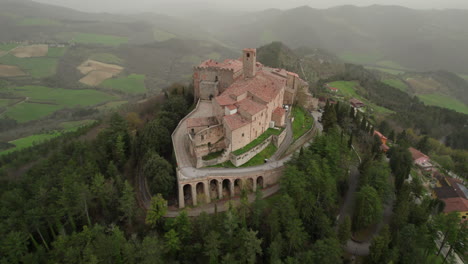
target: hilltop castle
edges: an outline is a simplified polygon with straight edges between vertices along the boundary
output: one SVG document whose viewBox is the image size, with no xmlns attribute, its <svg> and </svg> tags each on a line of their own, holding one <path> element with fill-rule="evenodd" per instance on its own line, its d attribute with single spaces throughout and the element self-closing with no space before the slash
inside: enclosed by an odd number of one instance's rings
<svg viewBox="0 0 468 264">
<path fill-rule="evenodd" d="M 256 61 L 256 49 L 244 49 L 242 59 L 228 59 L 221 63 L 211 60 L 204 61 L 199 66 L 195 67 L 193 76 L 195 100 L 210 100 L 212 105 L 212 116 L 196 117 L 187 119 L 187 131 L 190 141 L 190 152 L 197 160 L 197 167 L 203 167 L 202 157 L 214 152 L 224 152 L 218 160 L 220 162 L 230 159 L 236 166 L 240 164 L 237 159 L 244 163 L 253 156 L 238 157 L 232 154 L 236 150 L 243 148 L 271 128 L 279 131 L 285 126 L 286 118 L 286 106 L 293 104 L 298 90 L 308 85 L 296 74 L 285 70 L 266 67 Z M 278 146 L 284 137 L 280 137 L 274 140 Z"/>
</svg>

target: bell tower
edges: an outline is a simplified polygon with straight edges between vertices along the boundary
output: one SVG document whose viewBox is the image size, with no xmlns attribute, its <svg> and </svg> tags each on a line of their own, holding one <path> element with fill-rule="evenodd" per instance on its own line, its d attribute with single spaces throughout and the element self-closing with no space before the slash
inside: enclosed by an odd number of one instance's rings
<svg viewBox="0 0 468 264">
<path fill-rule="evenodd" d="M 256 49 L 244 49 L 243 52 L 243 70 L 244 78 L 251 78 L 255 76 L 256 74 Z"/>
</svg>

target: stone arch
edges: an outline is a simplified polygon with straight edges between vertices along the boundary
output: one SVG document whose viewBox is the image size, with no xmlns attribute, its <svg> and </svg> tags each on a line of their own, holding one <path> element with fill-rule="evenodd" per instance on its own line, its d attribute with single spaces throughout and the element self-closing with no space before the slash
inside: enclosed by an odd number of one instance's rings
<svg viewBox="0 0 468 264">
<path fill-rule="evenodd" d="M 190 184 L 185 184 L 183 187 L 183 192 L 185 205 L 188 206 L 193 206 L 193 201 L 192 188 Z"/>
<path fill-rule="evenodd" d="M 222 185 L 223 197 L 230 197 L 232 195 L 230 189 L 231 181 L 229 179 L 225 179 L 222 181 Z"/>
<path fill-rule="evenodd" d="M 242 187 L 243 183 L 242 185 L 242 180 L 240 179 L 235 179 L 234 184 L 234 196 L 239 196 L 241 193 Z"/>
<path fill-rule="evenodd" d="M 210 193 L 210 197 L 213 199 L 218 199 L 220 198 L 218 184 L 218 180 L 214 179 L 212 179 L 209 183 L 210 189 L 209 187 Z"/>
<path fill-rule="evenodd" d="M 254 188 L 254 182 L 253 178 L 248 178 L 245 183 L 245 187 L 247 191 L 248 189 L 249 193 L 251 191 L 255 191 Z"/>
<path fill-rule="evenodd" d="M 199 203 L 203 203 L 204 200 L 205 202 L 205 198 L 206 196 L 204 190 L 204 183 L 202 182 L 198 182 L 196 185 L 196 190 L 197 202 Z"/>
<path fill-rule="evenodd" d="M 256 180 L 257 186 L 257 188 L 263 189 L 264 187 L 264 181 L 263 176 L 259 176 L 259 178 L 258 176 Z"/>
</svg>

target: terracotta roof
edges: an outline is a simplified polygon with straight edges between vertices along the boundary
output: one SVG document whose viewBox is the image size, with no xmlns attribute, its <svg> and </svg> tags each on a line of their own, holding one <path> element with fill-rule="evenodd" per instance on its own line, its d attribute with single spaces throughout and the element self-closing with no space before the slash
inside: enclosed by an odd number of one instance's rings
<svg viewBox="0 0 468 264">
<path fill-rule="evenodd" d="M 438 187 L 433 189 L 433 190 L 438 198 L 440 199 L 455 198 L 459 198 L 459 196 L 452 186 L 445 186 L 441 187 Z"/>
<path fill-rule="evenodd" d="M 374 135 L 380 136 L 378 137 L 380 138 L 383 139 L 381 138 L 387 139 L 385 136 L 378 131 L 374 130 Z"/>
<path fill-rule="evenodd" d="M 413 160 L 414 161 L 424 157 L 425 158 L 429 158 L 429 157 L 418 150 L 414 148 L 410 147 L 409 150 L 411 153 Z"/>
<path fill-rule="evenodd" d="M 262 104 L 256 102 L 248 98 L 247 98 L 237 103 L 237 105 L 241 111 L 242 110 L 250 114 L 251 115 L 253 115 L 261 111 L 266 108 L 266 106 Z"/>
<path fill-rule="evenodd" d="M 227 105 L 226 107 L 230 110 L 234 110 L 238 108 L 234 105 Z"/>
<path fill-rule="evenodd" d="M 356 105 L 360 104 L 364 105 L 365 104 L 361 101 L 355 98 L 353 98 L 349 100 L 350 103 L 354 105 Z"/>
<path fill-rule="evenodd" d="M 443 211 L 444 213 L 457 212 L 464 212 L 468 211 L 468 201 L 467 199 L 456 197 L 458 198 L 451 198 L 443 199 L 444 203 L 445 203 L 445 207 Z"/>
<path fill-rule="evenodd" d="M 289 72 L 286 72 L 290 75 L 297 77 L 298 77 L 300 76 L 296 73 L 287 71 Z"/>
<path fill-rule="evenodd" d="M 210 126 L 217 125 L 218 123 L 215 117 L 202 117 L 200 118 L 191 118 L 187 119 L 187 128 L 205 126 Z"/>
<path fill-rule="evenodd" d="M 331 90 L 334 91 L 338 91 L 338 88 L 332 87 L 327 87 Z"/>
<path fill-rule="evenodd" d="M 283 116 L 285 113 L 286 112 L 285 109 L 281 108 L 282 107 L 277 107 L 273 112 L 272 114 L 275 115 Z"/>
<path fill-rule="evenodd" d="M 237 114 L 232 115 L 224 116 L 223 118 L 228 126 L 233 131 L 244 126 L 249 124 L 250 122 L 247 120 L 242 118 L 241 115 Z"/>
</svg>

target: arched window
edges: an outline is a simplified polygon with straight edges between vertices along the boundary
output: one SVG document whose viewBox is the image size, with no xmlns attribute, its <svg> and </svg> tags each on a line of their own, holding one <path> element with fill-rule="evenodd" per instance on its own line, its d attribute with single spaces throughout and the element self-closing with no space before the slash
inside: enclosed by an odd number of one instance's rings
<svg viewBox="0 0 468 264">
<path fill-rule="evenodd" d="M 250 53 L 248 53 L 246 54 L 247 58 L 250 58 Z"/>
</svg>

